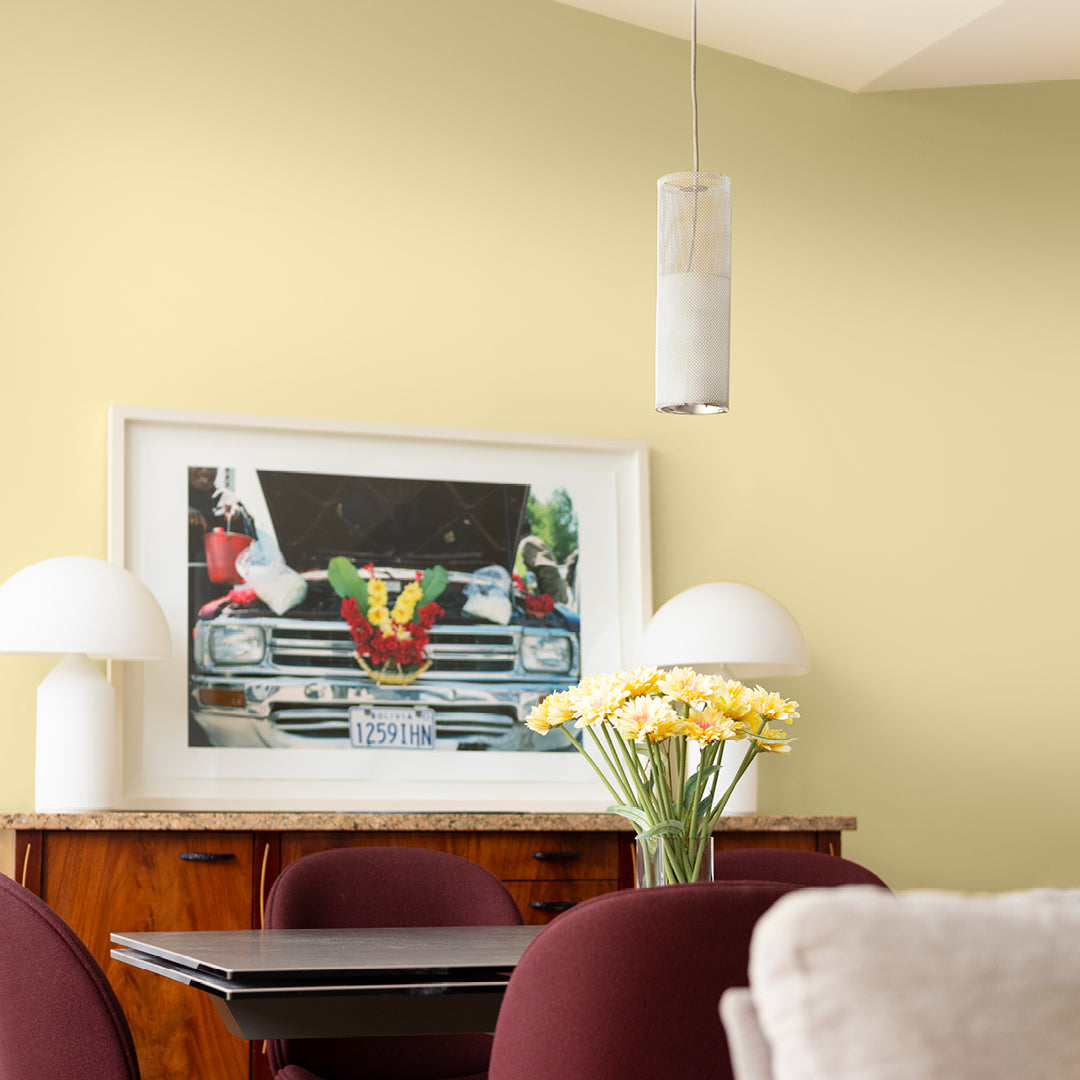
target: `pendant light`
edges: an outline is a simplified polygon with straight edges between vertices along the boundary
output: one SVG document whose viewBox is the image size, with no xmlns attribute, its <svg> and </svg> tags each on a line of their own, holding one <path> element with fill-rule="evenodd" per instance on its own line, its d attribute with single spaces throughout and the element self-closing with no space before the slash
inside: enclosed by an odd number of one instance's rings
<svg viewBox="0 0 1080 1080">
<path fill-rule="evenodd" d="M 693 150 L 693 171 L 665 175 L 658 182 L 657 303 L 656 328 L 656 411 L 677 414 L 715 414 L 728 412 L 731 180 L 722 174 L 699 172 L 696 76 L 697 0 L 691 0 L 691 55 L 690 72 Z"/>
</svg>

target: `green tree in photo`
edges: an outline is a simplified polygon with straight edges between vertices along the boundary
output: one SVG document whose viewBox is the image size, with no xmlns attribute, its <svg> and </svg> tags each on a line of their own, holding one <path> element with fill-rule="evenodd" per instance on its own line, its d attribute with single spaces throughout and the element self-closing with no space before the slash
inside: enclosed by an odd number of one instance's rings
<svg viewBox="0 0 1080 1080">
<path fill-rule="evenodd" d="M 547 502 L 538 501 L 530 491 L 526 511 L 534 533 L 548 544 L 557 562 L 562 564 L 578 546 L 578 525 L 571 498 L 564 488 L 557 488 Z"/>
</svg>

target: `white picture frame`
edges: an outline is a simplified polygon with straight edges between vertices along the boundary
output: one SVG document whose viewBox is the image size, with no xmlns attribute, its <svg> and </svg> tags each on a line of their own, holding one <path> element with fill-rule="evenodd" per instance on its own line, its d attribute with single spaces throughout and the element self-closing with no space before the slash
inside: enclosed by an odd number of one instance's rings
<svg viewBox="0 0 1080 1080">
<path fill-rule="evenodd" d="M 171 660 L 110 665 L 122 719 L 115 803 L 117 809 L 411 811 L 603 811 L 612 801 L 581 754 L 543 752 L 422 754 L 412 751 L 189 747 L 187 735 L 187 535 L 181 509 L 189 466 L 210 462 L 257 462 L 259 468 L 365 475 L 404 476 L 532 484 L 573 479 L 581 534 L 581 672 L 587 675 L 635 664 L 641 634 L 652 612 L 648 488 L 648 448 L 643 441 L 112 406 L 108 418 L 108 558 L 136 574 L 154 592 L 166 615 L 174 643 Z"/>
</svg>

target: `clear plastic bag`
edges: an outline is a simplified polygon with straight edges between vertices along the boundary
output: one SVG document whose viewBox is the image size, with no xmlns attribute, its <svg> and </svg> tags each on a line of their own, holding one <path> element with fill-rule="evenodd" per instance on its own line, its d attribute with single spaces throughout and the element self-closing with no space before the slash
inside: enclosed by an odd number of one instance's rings
<svg viewBox="0 0 1080 1080">
<path fill-rule="evenodd" d="M 512 580 L 507 568 L 497 565 L 491 565 L 475 571 L 464 591 L 466 600 L 462 610 L 466 614 L 475 616 L 500 625 L 507 625 L 510 621 L 513 611 L 510 595 Z"/>
<path fill-rule="evenodd" d="M 256 541 L 243 550 L 236 558 L 236 569 L 245 582 L 276 615 L 281 616 L 304 600 L 307 593 L 307 581 L 299 574 L 287 566 L 274 537 L 260 529 Z"/>
</svg>

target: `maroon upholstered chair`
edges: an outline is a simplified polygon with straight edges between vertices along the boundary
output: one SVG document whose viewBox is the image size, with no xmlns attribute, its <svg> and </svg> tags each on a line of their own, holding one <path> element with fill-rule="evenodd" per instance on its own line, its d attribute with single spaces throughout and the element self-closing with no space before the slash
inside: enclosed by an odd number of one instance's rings
<svg viewBox="0 0 1080 1080">
<path fill-rule="evenodd" d="M 730 986 L 746 986 L 750 935 L 757 920 L 778 898 L 800 886 L 774 882 L 744 881 L 719 884 L 693 883 L 615 892 L 585 901 L 556 918 L 527 949 L 511 977 L 497 1022 L 489 1074 L 490 1080 L 624 1080 L 641 1076 L 656 1080 L 731 1079 L 727 1043 L 716 1005 L 722 992 Z"/>
<path fill-rule="evenodd" d="M 877 875 L 857 863 L 839 856 L 807 851 L 758 848 L 715 851 L 714 858 L 714 879 L 718 881 L 743 880 L 775 881 L 812 887 L 826 887 L 853 884 L 888 887 Z"/>
<path fill-rule="evenodd" d="M 265 924 L 268 928 L 320 928 L 520 925 L 521 913 L 503 883 L 484 868 L 456 855 L 419 848 L 370 847 L 337 849 L 306 855 L 287 866 L 273 885 L 266 903 Z M 268 1057 L 279 1080 L 484 1080 L 491 1046 L 491 1035 L 472 1034 L 270 1041 Z"/>
<path fill-rule="evenodd" d="M 127 1021 L 111 987 L 96 960 L 67 924 L 37 896 L 0 874 L 0 1078 L 10 1080 L 139 1080 L 139 1069 Z"/>
</svg>

